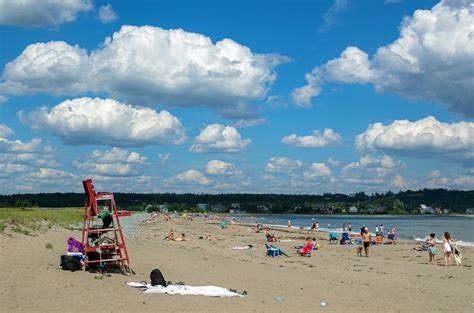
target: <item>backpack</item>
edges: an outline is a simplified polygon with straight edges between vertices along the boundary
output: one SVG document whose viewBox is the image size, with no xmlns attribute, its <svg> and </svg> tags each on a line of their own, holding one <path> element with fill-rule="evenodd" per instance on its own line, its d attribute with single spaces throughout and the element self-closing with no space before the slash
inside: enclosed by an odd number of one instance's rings
<svg viewBox="0 0 474 313">
<path fill-rule="evenodd" d="M 167 285 L 167 283 L 164 278 L 163 275 L 159 269 L 154 269 L 150 274 L 151 285 L 154 286 L 160 285 L 161 286 L 166 287 Z"/>
<path fill-rule="evenodd" d="M 68 270 L 73 272 L 77 270 L 81 270 L 82 268 L 81 258 L 77 256 L 66 255 L 62 255 L 61 257 L 61 261 L 60 266 L 61 266 L 63 270 Z"/>
</svg>

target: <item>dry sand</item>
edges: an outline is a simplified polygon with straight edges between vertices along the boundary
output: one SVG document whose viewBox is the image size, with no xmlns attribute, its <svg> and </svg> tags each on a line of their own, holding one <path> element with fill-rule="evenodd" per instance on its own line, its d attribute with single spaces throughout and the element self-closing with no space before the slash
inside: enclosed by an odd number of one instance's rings
<svg viewBox="0 0 474 313">
<path fill-rule="evenodd" d="M 412 251 L 415 242 L 401 241 L 397 244 L 372 247 L 370 258 L 356 257 L 354 246 L 329 245 L 326 234 L 319 234 L 321 249 L 313 252 L 312 258 L 294 256 L 294 246 L 302 244 L 309 231 L 273 230 L 278 238 L 293 241 L 275 243 L 291 257 L 265 257 L 264 235 L 244 225 L 234 225 L 222 230 L 215 223 L 201 220 L 190 221 L 176 219 L 170 222 L 161 221 L 140 227 L 141 231 L 135 238 L 126 238 L 129 253 L 136 275 L 130 276 L 115 274 L 108 276 L 84 272 L 69 272 L 58 269 L 59 259 L 66 249 L 66 240 L 70 235 L 80 239 L 80 232 L 61 229 L 52 229 L 37 236 L 26 236 L 14 233 L 0 235 L 0 312 L 320 312 L 474 312 L 474 268 L 474 248 L 463 248 L 463 266 L 444 267 L 442 254 L 437 257 L 438 266 L 428 265 L 428 253 Z M 244 298 L 215 298 L 196 296 L 145 294 L 126 285 L 126 281 L 149 281 L 149 272 L 158 267 L 167 279 L 175 282 L 182 281 L 189 285 L 213 285 L 248 292 Z M 186 242 L 173 242 L 162 240 L 171 227 L 178 234 L 184 231 L 190 240 Z M 229 246 L 243 246 L 248 244 L 255 246 L 253 250 L 230 250 Z M 213 241 L 197 238 L 208 234 L 220 239 Z M 47 243 L 53 244 L 53 249 L 46 249 Z M 328 302 L 327 306 L 321 307 L 321 301 Z"/>
</svg>

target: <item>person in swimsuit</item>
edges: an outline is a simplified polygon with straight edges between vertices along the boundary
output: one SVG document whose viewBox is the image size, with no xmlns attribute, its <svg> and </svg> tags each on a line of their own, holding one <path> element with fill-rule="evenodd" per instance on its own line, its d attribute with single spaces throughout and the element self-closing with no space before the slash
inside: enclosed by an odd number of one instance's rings
<svg viewBox="0 0 474 313">
<path fill-rule="evenodd" d="M 174 233 L 172 229 L 171 229 L 166 238 L 164 239 L 172 241 L 176 240 L 174 238 Z"/>
<path fill-rule="evenodd" d="M 319 227 L 320 227 L 319 221 L 317 221 L 316 224 L 316 228 L 315 229 L 317 233 L 319 231 Z"/>
<path fill-rule="evenodd" d="M 349 222 L 348 227 L 349 232 L 353 231 L 352 230 L 352 224 L 350 223 Z"/>
<path fill-rule="evenodd" d="M 451 262 L 451 257 L 452 253 L 451 242 L 450 243 L 451 237 L 449 233 L 450 232 L 445 232 L 444 235 L 443 243 L 444 249 L 444 254 L 445 266 L 450 266 Z"/>
<path fill-rule="evenodd" d="M 181 236 L 176 238 L 175 241 L 187 241 L 187 238 L 186 238 L 184 233 L 182 233 Z"/>
<path fill-rule="evenodd" d="M 431 233 L 429 238 L 426 241 L 426 242 L 429 246 L 429 250 L 428 248 L 429 254 L 429 260 L 430 264 L 435 265 L 436 261 L 436 255 L 438 251 L 437 247 L 436 249 L 436 244 L 435 233 Z"/>
<path fill-rule="evenodd" d="M 371 235 L 369 232 L 368 228 L 365 228 L 364 231 L 363 235 L 362 233 L 363 241 L 363 245 L 366 258 L 369 254 L 369 248 L 371 241 Z"/>
</svg>

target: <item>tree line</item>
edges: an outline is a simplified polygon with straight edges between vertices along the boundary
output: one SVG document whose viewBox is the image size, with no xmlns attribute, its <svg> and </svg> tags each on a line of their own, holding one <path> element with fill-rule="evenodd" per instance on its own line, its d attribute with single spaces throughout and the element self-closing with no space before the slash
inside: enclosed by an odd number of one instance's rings
<svg viewBox="0 0 474 313">
<path fill-rule="evenodd" d="M 352 206 L 358 207 L 358 213 L 367 213 L 370 208 L 384 208 L 383 213 L 396 214 L 407 214 L 418 213 L 421 204 L 448 210 L 451 212 L 464 213 L 465 209 L 474 207 L 474 190 L 468 191 L 441 189 L 423 189 L 416 191 L 407 190 L 407 191 L 379 193 L 368 195 L 363 192 L 348 195 L 336 193 L 325 193 L 320 195 L 298 194 L 248 194 L 244 193 L 232 194 L 199 194 L 153 193 L 149 194 L 135 193 L 114 193 L 118 208 L 126 210 L 145 210 L 147 206 L 154 209 L 159 205 L 165 205 L 171 210 L 182 211 L 186 210 L 193 212 L 198 211 L 197 204 L 206 204 L 210 210 L 227 212 L 232 208 L 251 213 L 262 212 L 262 206 L 265 213 L 294 213 L 311 214 L 328 207 L 335 213 L 342 213 Z M 83 207 L 85 202 L 85 195 L 81 193 L 39 193 L 37 194 L 22 194 L 0 195 L 0 207 L 46 207 L 51 208 L 74 207 Z"/>
</svg>

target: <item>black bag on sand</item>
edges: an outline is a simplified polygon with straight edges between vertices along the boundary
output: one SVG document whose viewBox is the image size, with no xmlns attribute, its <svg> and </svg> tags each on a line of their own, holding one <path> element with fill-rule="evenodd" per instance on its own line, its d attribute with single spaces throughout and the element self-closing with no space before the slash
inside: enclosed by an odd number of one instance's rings
<svg viewBox="0 0 474 313">
<path fill-rule="evenodd" d="M 81 270 L 82 268 L 81 260 L 80 257 L 68 255 L 62 255 L 61 257 L 61 261 L 60 266 L 61 266 L 63 270 L 67 270 L 72 271 Z"/>
<path fill-rule="evenodd" d="M 154 269 L 150 274 L 151 285 L 154 286 L 160 285 L 166 287 L 167 285 L 167 283 L 164 278 L 163 275 L 159 269 Z"/>
</svg>

